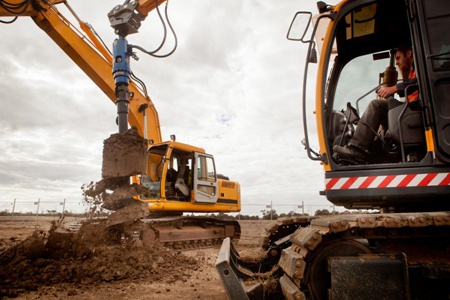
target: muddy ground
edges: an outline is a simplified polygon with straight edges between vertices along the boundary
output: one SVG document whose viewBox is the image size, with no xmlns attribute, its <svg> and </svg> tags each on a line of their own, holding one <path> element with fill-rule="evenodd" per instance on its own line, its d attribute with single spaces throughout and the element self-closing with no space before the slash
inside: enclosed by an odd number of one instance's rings
<svg viewBox="0 0 450 300">
<path fill-rule="evenodd" d="M 100 235 L 87 231 L 85 240 L 74 245 L 61 245 L 57 237 L 45 250 L 40 243 L 43 236 L 48 235 L 53 218 L 31 217 L 21 221 L 17 216 L 11 223 L 11 218 L 0 219 L 0 284 L 0 298 L 31 299 L 144 299 L 227 299 L 214 266 L 220 247 L 186 251 L 169 250 L 158 245 L 149 246 L 134 242 L 124 243 L 119 247 L 106 243 L 99 247 L 89 248 Z M 242 235 L 236 246 L 243 256 L 256 256 L 259 252 L 259 238 L 268 221 L 241 221 Z M 76 223 L 76 219 L 66 218 L 62 227 L 67 228 Z M 76 249 L 69 257 L 62 249 Z M 50 253 L 53 258 L 41 256 L 43 252 Z M 58 256 L 58 263 L 48 261 Z M 18 261 L 14 261 L 18 257 L 22 258 Z"/>
</svg>

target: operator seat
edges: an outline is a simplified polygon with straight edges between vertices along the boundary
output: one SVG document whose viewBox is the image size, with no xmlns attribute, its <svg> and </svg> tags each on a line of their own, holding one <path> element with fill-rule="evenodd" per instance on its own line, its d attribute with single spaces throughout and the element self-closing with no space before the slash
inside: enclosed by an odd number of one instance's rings
<svg viewBox="0 0 450 300">
<path fill-rule="evenodd" d="M 402 105 L 389 110 L 388 115 L 389 133 L 389 137 L 396 143 L 400 144 L 401 139 L 400 134 L 400 129 L 402 132 L 402 139 L 405 146 L 409 144 L 419 144 L 425 142 L 424 129 L 423 119 L 421 110 L 415 111 L 410 108 L 406 103 Z"/>
<path fill-rule="evenodd" d="M 189 167 L 185 165 L 184 167 L 181 167 L 179 173 L 178 171 L 178 176 L 175 182 L 175 188 L 181 192 L 185 197 L 188 197 L 189 195 L 190 190 L 188 186 L 185 181 L 184 176 L 186 172 L 186 170 L 189 171 Z"/>
<path fill-rule="evenodd" d="M 408 153 L 410 149 L 414 152 L 423 148 L 426 142 L 425 138 L 423 116 L 423 108 L 420 99 L 415 99 L 411 101 L 406 100 L 404 104 L 388 109 L 388 136 L 391 141 L 400 146 L 402 151 Z M 414 162 L 417 159 L 413 159 Z"/>
<path fill-rule="evenodd" d="M 178 190 L 186 197 L 189 195 L 189 188 L 185 182 L 183 178 L 177 178 L 176 182 L 175 183 L 175 188 Z"/>
</svg>

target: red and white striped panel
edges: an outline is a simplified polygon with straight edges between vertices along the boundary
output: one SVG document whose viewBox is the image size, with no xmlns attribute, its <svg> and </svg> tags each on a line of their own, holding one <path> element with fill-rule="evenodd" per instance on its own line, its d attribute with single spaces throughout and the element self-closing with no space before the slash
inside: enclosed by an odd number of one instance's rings
<svg viewBox="0 0 450 300">
<path fill-rule="evenodd" d="M 428 173 L 426 174 L 410 174 L 396 175 L 374 176 L 356 177 L 334 178 L 329 178 L 325 179 L 326 190 L 362 189 L 377 188 L 387 188 L 410 187 L 439 186 L 446 186 L 450 185 L 450 173 Z"/>
</svg>

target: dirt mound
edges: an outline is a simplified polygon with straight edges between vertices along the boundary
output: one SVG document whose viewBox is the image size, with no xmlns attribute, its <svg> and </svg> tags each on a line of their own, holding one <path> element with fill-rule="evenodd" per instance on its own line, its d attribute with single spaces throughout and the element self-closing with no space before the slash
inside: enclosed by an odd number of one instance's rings
<svg viewBox="0 0 450 300">
<path fill-rule="evenodd" d="M 38 289 L 45 286 L 64 283 L 72 283 L 87 285 L 104 282 L 125 281 L 145 281 L 172 282 L 189 278 L 193 269 L 197 269 L 198 262 L 194 258 L 189 258 L 178 252 L 162 247 L 158 244 L 144 245 L 140 240 L 132 238 L 126 238 L 107 228 L 104 220 L 98 222 L 86 224 L 76 233 L 68 232 L 54 225 L 49 232 L 37 231 L 31 236 L 0 254 L 0 297 L 14 297 L 23 292 Z"/>
</svg>

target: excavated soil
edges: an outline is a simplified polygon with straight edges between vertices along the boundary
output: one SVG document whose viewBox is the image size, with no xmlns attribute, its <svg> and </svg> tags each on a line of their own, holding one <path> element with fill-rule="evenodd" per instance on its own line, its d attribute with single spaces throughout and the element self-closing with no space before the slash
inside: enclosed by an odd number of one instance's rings
<svg viewBox="0 0 450 300">
<path fill-rule="evenodd" d="M 106 228 L 105 220 L 84 224 L 78 232 L 74 233 L 63 229 L 55 222 L 48 233 L 40 229 L 20 242 L 0 253 L 0 297 L 15 297 L 25 292 L 36 291 L 41 287 L 62 284 L 91 285 L 100 283 L 153 281 L 168 283 L 187 281 L 198 268 L 198 261 L 175 251 L 163 247 L 158 244 L 145 245 L 137 239 L 131 238 L 127 239 Z"/>
<path fill-rule="evenodd" d="M 132 128 L 123 133 L 112 134 L 108 139 L 104 140 L 103 153 L 102 178 L 108 179 L 113 178 L 129 177 L 135 175 L 145 173 L 147 154 L 147 149 L 148 145 L 147 140 L 141 137 L 135 128 Z"/>
<path fill-rule="evenodd" d="M 135 128 L 131 128 L 125 132 L 113 134 L 104 141 L 102 168 L 102 179 L 98 182 L 91 182 L 82 186 L 83 193 L 85 202 L 92 208 L 92 216 L 104 209 L 109 210 L 113 212 L 108 219 L 107 227 L 140 218 L 145 217 L 149 212 L 147 204 L 136 201 L 133 197 L 140 194 L 149 193 L 146 188 L 137 184 L 130 184 L 130 176 L 132 176 L 145 173 L 148 145 L 147 140 L 141 137 Z"/>
<path fill-rule="evenodd" d="M 7 222 L 10 218 L 0 217 L 0 299 L 69 299 L 74 300 L 95 299 L 206 299 L 223 300 L 227 299 L 215 267 L 215 263 L 219 251 L 219 247 L 179 252 L 161 247 L 157 244 L 146 246 L 135 240 L 123 240 L 116 244 L 117 239 L 106 233 L 104 221 L 86 223 L 78 233 L 69 232 L 65 230 L 72 221 L 66 219 L 63 223 L 64 227 L 53 225 L 51 230 L 49 220 L 35 221 L 35 217 L 31 217 L 26 221 Z M 241 221 L 242 233 L 237 249 L 244 256 L 258 255 L 261 250 L 258 246 L 260 236 L 265 225 L 264 221 Z"/>
</svg>

